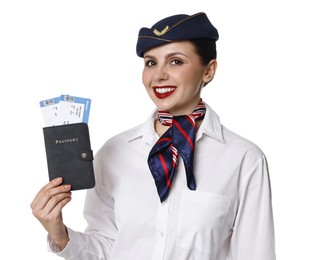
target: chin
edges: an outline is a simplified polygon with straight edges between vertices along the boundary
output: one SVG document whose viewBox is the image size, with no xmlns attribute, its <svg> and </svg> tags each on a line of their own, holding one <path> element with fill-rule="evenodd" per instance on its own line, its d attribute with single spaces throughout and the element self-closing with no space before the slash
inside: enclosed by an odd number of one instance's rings
<svg viewBox="0 0 311 260">
<path fill-rule="evenodd" d="M 159 101 L 161 102 L 157 101 L 159 102 L 155 102 L 155 104 L 159 110 L 167 110 L 169 111 L 175 107 L 170 103 L 168 102 L 163 102 Z"/>
</svg>

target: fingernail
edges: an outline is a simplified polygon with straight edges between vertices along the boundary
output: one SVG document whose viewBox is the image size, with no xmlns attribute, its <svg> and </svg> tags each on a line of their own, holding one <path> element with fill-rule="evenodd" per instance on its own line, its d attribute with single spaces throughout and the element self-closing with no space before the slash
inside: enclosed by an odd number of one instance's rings
<svg viewBox="0 0 311 260">
<path fill-rule="evenodd" d="M 61 177 L 57 177 L 54 181 L 57 182 L 59 182 L 63 179 Z"/>
</svg>

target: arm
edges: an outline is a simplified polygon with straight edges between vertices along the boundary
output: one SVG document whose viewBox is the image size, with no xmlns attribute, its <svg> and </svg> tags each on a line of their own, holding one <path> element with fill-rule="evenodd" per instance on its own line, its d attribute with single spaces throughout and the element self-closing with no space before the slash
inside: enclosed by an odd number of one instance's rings
<svg viewBox="0 0 311 260">
<path fill-rule="evenodd" d="M 274 229 L 272 209 L 270 183 L 267 163 L 263 154 L 255 162 L 253 166 L 244 177 L 241 183 L 239 194 L 239 204 L 232 235 L 231 246 L 231 251 L 232 255 L 230 259 L 237 260 L 275 260 Z"/>
</svg>

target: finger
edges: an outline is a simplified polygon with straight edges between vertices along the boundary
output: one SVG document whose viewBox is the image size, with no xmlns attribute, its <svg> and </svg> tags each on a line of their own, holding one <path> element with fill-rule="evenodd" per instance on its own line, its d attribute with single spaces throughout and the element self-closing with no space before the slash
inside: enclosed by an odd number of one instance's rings
<svg viewBox="0 0 311 260">
<path fill-rule="evenodd" d="M 60 201 L 59 202 L 52 210 L 49 215 L 53 217 L 54 219 L 56 218 L 60 218 L 61 222 L 62 220 L 61 213 L 63 208 L 71 201 L 72 197 L 70 196 L 71 197 L 67 197 Z"/>
<path fill-rule="evenodd" d="M 71 196 L 70 187 L 70 185 L 61 185 L 61 186 L 45 191 L 41 193 L 41 197 L 38 197 L 38 200 L 33 204 L 32 209 L 34 213 L 39 212 L 39 213 L 46 208 L 49 212 L 51 210 L 50 208 L 56 205 L 59 201 L 60 200 L 66 197 Z M 49 206 L 47 208 L 47 205 L 51 205 Z"/>
<path fill-rule="evenodd" d="M 52 196 L 45 206 L 41 211 L 41 214 L 45 215 L 49 215 L 55 208 L 60 211 L 65 204 L 62 203 L 64 203 L 63 201 L 69 198 L 70 200 L 71 198 L 71 192 L 63 192 L 65 193 L 60 193 L 56 195 Z"/>
<path fill-rule="evenodd" d="M 41 192 L 39 196 L 37 198 L 32 205 L 32 210 L 35 211 L 41 211 L 51 199 L 59 194 L 65 194 L 69 192 L 70 190 L 70 185 L 63 185 L 52 189 Z"/>
<path fill-rule="evenodd" d="M 71 192 L 66 192 L 68 193 L 61 193 L 56 195 L 52 197 L 42 209 L 34 210 L 33 209 L 33 214 L 39 221 L 43 223 L 53 221 L 55 221 L 55 219 L 60 217 L 62 208 L 65 205 L 71 200 Z M 51 213 L 56 207 L 56 212 L 55 210 L 52 216 Z"/>
<path fill-rule="evenodd" d="M 65 205 L 71 201 L 71 197 L 66 197 L 57 204 L 49 214 L 45 215 L 43 214 L 38 217 L 38 219 L 47 231 L 49 234 L 58 233 L 61 228 L 62 230 L 62 226 L 64 226 L 62 219 L 62 209 Z"/>
<path fill-rule="evenodd" d="M 64 185 L 56 186 L 57 181 L 53 182 L 55 183 L 50 183 L 42 188 L 37 195 L 31 205 L 32 210 L 35 211 L 39 211 L 43 209 L 51 198 L 57 194 L 66 193 L 70 191 L 71 187 L 70 185 Z"/>
<path fill-rule="evenodd" d="M 58 178 L 56 178 L 51 181 L 40 189 L 40 190 L 35 197 L 31 204 L 31 208 L 33 205 L 33 204 L 37 204 L 39 200 L 40 201 L 41 201 L 42 193 L 43 193 L 48 190 L 58 186 L 62 183 L 62 178 L 60 177 Z"/>
<path fill-rule="evenodd" d="M 49 190 L 50 189 L 54 188 L 58 186 L 62 183 L 63 180 L 62 177 L 58 177 L 52 180 L 44 186 L 42 187 L 41 191 Z"/>
</svg>

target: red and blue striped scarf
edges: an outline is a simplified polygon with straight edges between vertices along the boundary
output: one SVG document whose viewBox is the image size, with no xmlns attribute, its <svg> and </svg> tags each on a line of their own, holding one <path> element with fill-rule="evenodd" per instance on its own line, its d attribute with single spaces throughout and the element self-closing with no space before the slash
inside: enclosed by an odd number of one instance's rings
<svg viewBox="0 0 311 260">
<path fill-rule="evenodd" d="M 193 163 L 195 143 L 195 121 L 204 119 L 206 108 L 202 100 L 191 114 L 180 116 L 174 116 L 167 111 L 159 110 L 158 113 L 159 121 L 162 125 L 171 126 L 158 140 L 151 150 L 148 159 L 148 164 L 154 179 L 161 202 L 163 202 L 168 196 L 171 188 L 174 175 L 177 164 L 177 160 L 180 154 L 184 162 L 186 172 L 187 184 L 188 188 L 192 190 L 196 190 L 196 184 L 193 171 Z"/>
</svg>

